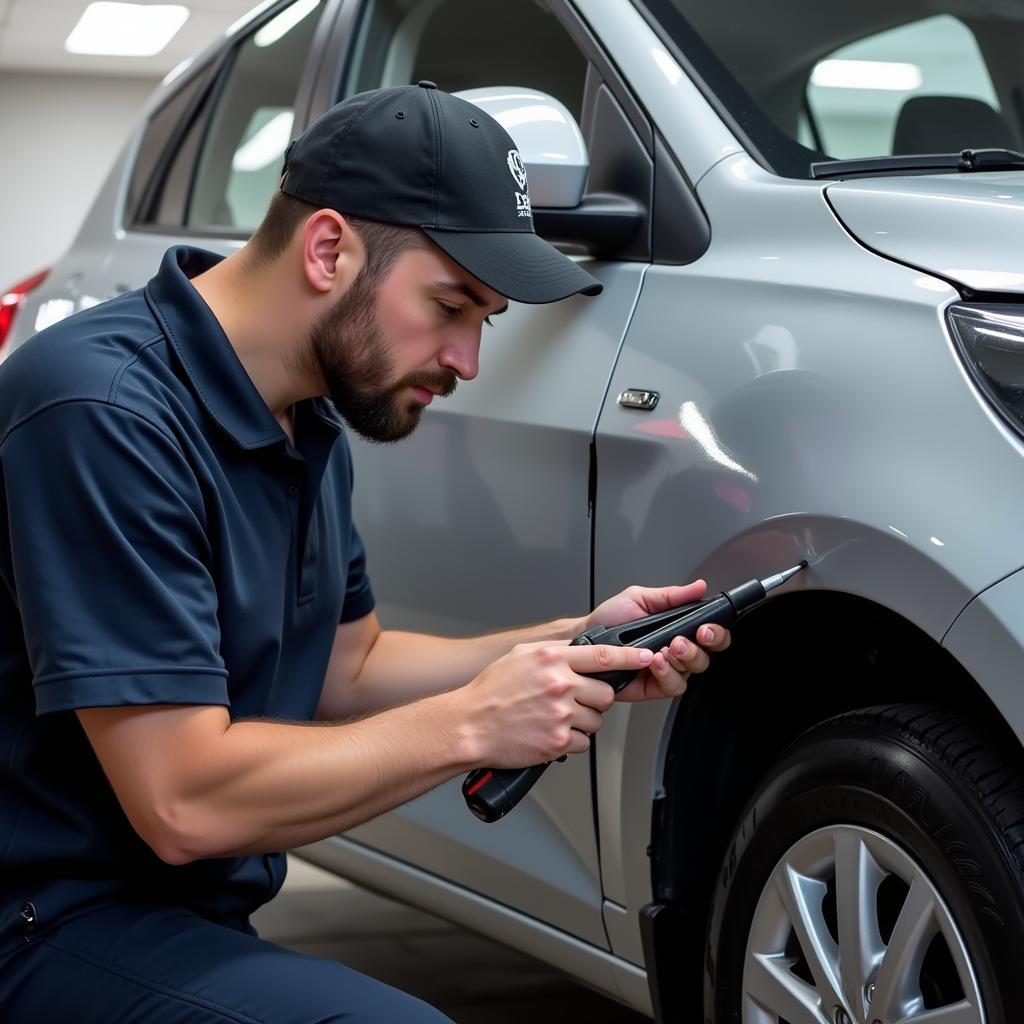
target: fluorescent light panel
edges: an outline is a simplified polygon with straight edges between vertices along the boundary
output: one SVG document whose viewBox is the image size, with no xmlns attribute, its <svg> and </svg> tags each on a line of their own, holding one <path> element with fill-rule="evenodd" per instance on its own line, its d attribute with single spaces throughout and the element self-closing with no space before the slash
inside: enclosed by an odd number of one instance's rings
<svg viewBox="0 0 1024 1024">
<path fill-rule="evenodd" d="M 812 84 L 823 87 L 874 90 L 912 91 L 922 84 L 921 70 L 916 64 L 863 60 L 831 59 L 820 62 L 814 69 L 811 78 Z"/>
<path fill-rule="evenodd" d="M 181 5 L 147 5 L 113 2 L 94 2 L 89 5 L 65 42 L 65 49 L 70 53 L 116 56 L 153 56 L 161 51 L 189 17 L 189 9 Z"/>
</svg>

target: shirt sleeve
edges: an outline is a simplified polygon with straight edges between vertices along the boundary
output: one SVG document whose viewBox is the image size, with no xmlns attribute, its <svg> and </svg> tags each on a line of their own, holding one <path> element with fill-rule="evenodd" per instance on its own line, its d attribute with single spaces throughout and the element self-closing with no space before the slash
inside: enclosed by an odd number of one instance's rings
<svg viewBox="0 0 1024 1024">
<path fill-rule="evenodd" d="M 8 549 L 0 567 L 19 610 L 39 714 L 86 707 L 158 704 L 228 704 L 227 673 L 220 655 L 216 589 L 210 570 L 211 554 L 201 488 L 179 445 L 160 428 L 134 412 L 100 401 L 78 400 L 49 407 L 15 428 L 0 444 L 0 492 L 9 528 Z"/>
<path fill-rule="evenodd" d="M 364 545 L 354 522 L 350 528 L 349 557 L 345 597 L 339 623 L 352 622 L 372 612 L 375 606 L 375 601 L 366 567 L 366 554 Z"/>
</svg>

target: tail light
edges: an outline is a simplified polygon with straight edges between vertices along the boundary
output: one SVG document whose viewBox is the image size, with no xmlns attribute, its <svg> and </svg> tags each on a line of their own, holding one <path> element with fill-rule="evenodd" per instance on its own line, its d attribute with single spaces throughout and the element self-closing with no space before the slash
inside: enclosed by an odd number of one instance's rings
<svg viewBox="0 0 1024 1024">
<path fill-rule="evenodd" d="M 5 293 L 0 296 L 0 350 L 5 346 L 12 329 L 16 315 L 24 303 L 27 295 L 44 282 L 51 270 L 46 269 L 16 284 Z"/>
</svg>

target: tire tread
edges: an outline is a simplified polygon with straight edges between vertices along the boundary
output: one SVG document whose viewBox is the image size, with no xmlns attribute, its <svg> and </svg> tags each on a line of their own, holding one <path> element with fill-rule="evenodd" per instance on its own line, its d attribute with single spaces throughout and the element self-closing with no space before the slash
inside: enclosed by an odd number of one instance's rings
<svg viewBox="0 0 1024 1024">
<path fill-rule="evenodd" d="M 864 708 L 842 714 L 808 730 L 819 735 L 826 730 L 844 729 L 850 726 L 867 727 L 898 728 L 902 738 L 930 752 L 979 802 L 998 831 L 1018 871 L 1024 876 L 1024 776 L 1012 760 L 1014 755 L 996 743 L 983 727 L 929 705 L 915 704 L 895 704 Z"/>
</svg>

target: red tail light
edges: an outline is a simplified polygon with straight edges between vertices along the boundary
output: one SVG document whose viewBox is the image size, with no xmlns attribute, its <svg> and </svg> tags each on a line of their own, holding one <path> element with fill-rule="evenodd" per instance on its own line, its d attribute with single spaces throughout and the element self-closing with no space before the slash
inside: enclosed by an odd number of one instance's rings
<svg viewBox="0 0 1024 1024">
<path fill-rule="evenodd" d="M 45 281 L 50 271 L 48 268 L 16 284 L 5 293 L 0 296 L 0 349 L 4 346 L 11 332 L 16 314 L 24 303 L 26 296 Z"/>
</svg>

